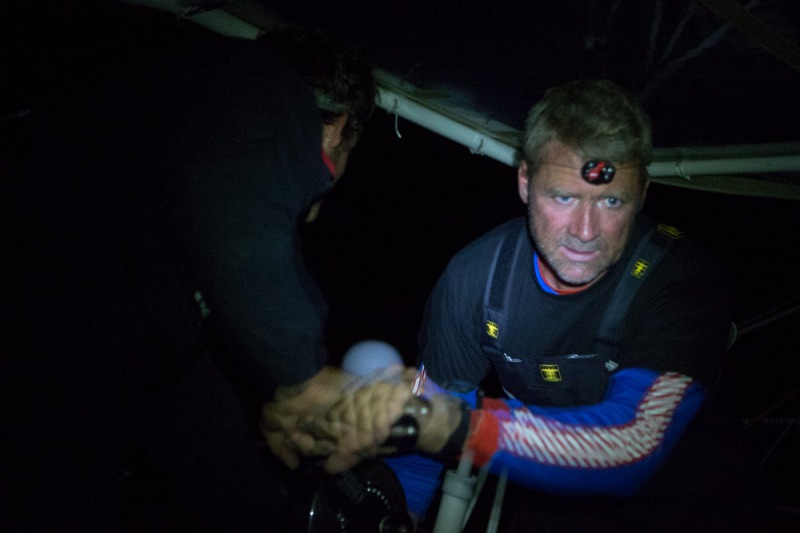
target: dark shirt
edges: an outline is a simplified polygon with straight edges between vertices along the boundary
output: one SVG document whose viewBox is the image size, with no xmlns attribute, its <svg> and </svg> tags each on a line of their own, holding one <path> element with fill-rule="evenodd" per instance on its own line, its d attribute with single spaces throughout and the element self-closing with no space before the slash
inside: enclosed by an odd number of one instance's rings
<svg viewBox="0 0 800 533">
<path fill-rule="evenodd" d="M 513 279 L 505 350 L 508 358 L 487 356 L 481 348 L 483 290 L 498 241 L 512 223 L 506 223 L 470 244 L 453 259 L 432 294 L 421 336 L 421 357 L 432 380 L 441 385 L 457 379 L 467 388 L 475 388 L 493 367 L 504 374 L 523 373 L 530 386 L 527 391 L 513 388 L 507 391 L 527 403 L 562 406 L 598 403 L 603 397 L 605 383 L 587 383 L 583 377 L 570 384 L 541 381 L 538 365 L 559 360 L 563 364 L 583 365 L 588 361 L 582 357 L 598 354 L 601 359 L 597 374 L 587 378 L 605 380 L 612 370 L 632 367 L 647 368 L 657 371 L 675 371 L 692 377 L 708 387 L 715 382 L 719 373 L 729 330 L 732 296 L 727 272 L 689 238 L 677 238 L 661 263 L 639 289 L 621 325 L 616 346 L 603 353 L 597 354 L 596 337 L 613 291 L 623 276 L 628 259 L 647 228 L 641 222 L 634 228 L 630 242 L 620 260 L 590 288 L 573 294 L 557 295 L 546 292 L 535 279 L 533 249 L 529 241 L 519 256 Z M 588 392 L 566 391 L 568 387 L 584 387 Z"/>
<path fill-rule="evenodd" d="M 483 451 L 498 439 L 491 472 L 499 472 L 504 464 L 511 465 L 510 478 L 532 489 L 519 496 L 521 527 L 556 531 L 577 529 L 659 531 L 736 526 L 758 517 L 754 495 L 758 490 L 745 463 L 740 428 L 720 380 L 733 303 L 729 275 L 709 254 L 686 236 L 675 241 L 664 258 L 638 290 L 620 326 L 616 345 L 598 349 L 596 337 L 611 294 L 623 275 L 628 260 L 649 223 L 639 219 L 623 257 L 602 279 L 584 291 L 563 295 L 548 293 L 536 279 L 532 245 L 527 241 L 514 273 L 503 354 L 486 354 L 481 345 L 484 323 L 482 305 L 488 274 L 499 239 L 516 221 L 506 223 L 474 241 L 452 259 L 430 297 L 420 337 L 421 359 L 429 380 L 454 392 L 466 392 L 486 383 L 493 373 L 504 391 L 522 403 L 490 401 L 472 415 L 478 422 L 468 447 L 488 438 Z M 531 461 L 504 439 L 511 438 L 503 425 L 512 416 L 521 429 L 535 435 L 552 420 L 560 420 L 576 430 L 601 431 L 606 422 L 622 414 L 612 377 L 638 370 L 687 375 L 709 392 L 704 404 L 678 440 L 652 454 L 660 465 L 645 484 L 621 499 L 614 495 L 620 487 L 637 483 L 617 478 L 615 469 L 567 466 L 539 470 L 547 462 Z M 507 409 L 519 409 L 524 403 L 533 416 L 508 414 Z M 523 428 L 532 418 L 542 425 Z M 556 369 L 557 374 L 542 371 L 544 367 Z M 574 488 L 573 498 L 562 496 Z M 501 436 L 494 434 L 499 420 Z"/>
</svg>

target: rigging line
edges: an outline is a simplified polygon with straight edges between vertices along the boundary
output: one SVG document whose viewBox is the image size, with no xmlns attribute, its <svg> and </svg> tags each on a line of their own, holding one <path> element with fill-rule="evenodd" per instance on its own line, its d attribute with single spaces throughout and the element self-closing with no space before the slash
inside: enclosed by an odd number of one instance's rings
<svg viewBox="0 0 800 533">
<path fill-rule="evenodd" d="M 611 32 L 611 28 L 613 24 L 615 17 L 621 3 L 621 0 L 615 0 L 609 10 L 608 15 L 606 19 L 606 23 L 601 35 L 600 41 L 602 45 L 606 45 L 608 42 L 608 37 Z"/>
<path fill-rule="evenodd" d="M 664 52 L 660 57 L 661 61 L 666 61 L 669 56 L 670 56 L 689 20 L 694 14 L 697 8 L 695 2 L 690 2 L 687 10 L 685 10 L 684 14 L 673 32 Z"/>
<path fill-rule="evenodd" d="M 763 467 L 768 459 L 777 448 L 778 446 L 783 440 L 788 432 L 793 426 L 793 422 L 790 422 L 778 437 L 771 447 L 767 451 L 757 466 Z"/>
<path fill-rule="evenodd" d="M 488 525 L 487 526 L 487 533 L 496 533 L 500 522 L 500 516 L 504 499 L 508 476 L 508 467 L 505 467 L 500 474 L 496 489 L 495 495 L 492 506 Z"/>
<path fill-rule="evenodd" d="M 705 50 L 717 45 L 731 28 L 731 25 L 726 23 L 710 35 L 705 38 L 694 48 L 689 51 L 683 56 L 672 61 L 668 64 L 666 68 L 656 75 L 638 95 L 641 100 L 646 100 L 657 90 L 661 83 L 682 67 L 684 63 L 701 56 Z"/>
<path fill-rule="evenodd" d="M 775 29 L 750 12 L 751 5 L 743 6 L 732 0 L 698 0 L 718 16 L 734 27 L 749 39 L 772 55 L 786 63 L 796 70 L 800 70 L 800 48 Z"/>
<path fill-rule="evenodd" d="M 656 0 L 654 7 L 654 11 L 651 24 L 649 42 L 646 61 L 646 68 L 650 68 L 652 64 L 658 39 L 658 35 L 660 28 L 663 15 L 663 0 Z"/>
<path fill-rule="evenodd" d="M 769 415 L 787 403 L 800 393 L 800 387 L 791 392 L 787 395 L 771 406 L 767 408 L 754 417 L 746 421 L 743 429 L 748 429 L 757 423 L 765 419 Z"/>
<path fill-rule="evenodd" d="M 596 28 L 596 18 L 597 4 L 596 0 L 589 0 L 589 6 L 586 11 L 586 18 L 587 24 L 586 28 L 587 36 L 585 42 L 586 48 L 590 50 L 595 48 L 598 41 L 598 38 Z"/>
<path fill-rule="evenodd" d="M 774 322 L 800 310 L 800 303 L 794 302 L 789 302 L 783 306 L 779 306 L 758 315 L 750 319 L 739 325 L 739 335 L 747 334 L 759 328 Z"/>
</svg>

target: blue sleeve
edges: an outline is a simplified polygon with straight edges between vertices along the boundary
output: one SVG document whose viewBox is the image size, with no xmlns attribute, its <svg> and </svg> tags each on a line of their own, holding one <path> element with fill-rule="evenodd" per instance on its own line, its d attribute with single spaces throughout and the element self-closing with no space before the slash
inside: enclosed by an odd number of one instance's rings
<svg viewBox="0 0 800 533">
<path fill-rule="evenodd" d="M 473 412 L 472 429 L 466 446 L 475 452 L 475 462 L 480 465 L 491 463 L 490 471 L 497 474 L 507 469 L 510 481 L 539 490 L 562 495 L 608 495 L 625 496 L 635 494 L 659 467 L 699 409 L 705 397 L 705 389 L 689 377 L 676 373 L 659 373 L 643 369 L 624 369 L 612 375 L 604 400 L 596 405 L 567 408 L 545 408 L 525 405 L 515 400 L 486 400 L 482 409 Z"/>
<path fill-rule="evenodd" d="M 404 492 L 409 512 L 421 516 L 425 514 L 439 487 L 441 474 L 445 466 L 441 462 L 419 454 L 409 454 L 384 459 L 385 463 L 391 468 L 397 477 Z"/>
</svg>

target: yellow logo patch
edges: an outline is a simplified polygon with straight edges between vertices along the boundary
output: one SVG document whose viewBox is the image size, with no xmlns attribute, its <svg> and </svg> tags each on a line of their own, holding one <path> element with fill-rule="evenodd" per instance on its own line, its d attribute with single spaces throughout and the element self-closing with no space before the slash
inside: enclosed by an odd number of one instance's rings
<svg viewBox="0 0 800 533">
<path fill-rule="evenodd" d="M 649 266 L 649 262 L 642 259 L 638 259 L 634 265 L 631 271 L 631 275 L 636 278 L 640 278 L 644 275 L 646 271 Z"/>
<path fill-rule="evenodd" d="M 489 337 L 497 339 L 499 335 L 499 330 L 498 326 L 495 322 L 491 321 L 486 321 L 486 332 Z"/>
<path fill-rule="evenodd" d="M 680 229 L 674 226 L 662 223 L 658 225 L 658 230 L 664 234 L 674 239 L 678 239 L 683 237 L 684 232 Z"/>
<path fill-rule="evenodd" d="M 562 382 L 562 377 L 558 365 L 552 364 L 541 364 L 539 367 L 541 376 L 544 381 L 549 382 Z"/>
</svg>

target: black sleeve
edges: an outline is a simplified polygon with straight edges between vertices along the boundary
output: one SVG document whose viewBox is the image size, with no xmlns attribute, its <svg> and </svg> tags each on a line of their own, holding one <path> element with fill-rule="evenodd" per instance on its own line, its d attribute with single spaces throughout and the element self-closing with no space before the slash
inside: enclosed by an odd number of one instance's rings
<svg viewBox="0 0 800 533">
<path fill-rule="evenodd" d="M 321 159 L 322 122 L 310 91 L 298 77 L 257 48 L 258 44 L 234 43 L 235 48 L 219 54 L 205 53 L 197 73 L 210 88 L 204 93 L 193 94 L 190 89 L 169 114 L 200 116 L 202 120 L 177 120 L 197 127 L 176 132 L 181 154 L 191 153 L 176 162 L 173 203 L 168 210 L 173 232 L 211 312 L 208 320 L 227 355 L 257 383 L 270 392 L 275 386 L 296 384 L 315 375 L 324 363 L 326 356 L 322 338 L 326 309 L 319 290 L 306 269 L 301 256 L 298 229 L 310 204 L 330 187 L 330 177 Z"/>
<path fill-rule="evenodd" d="M 194 170 L 193 176 L 198 182 L 212 177 L 219 180 L 215 187 L 195 192 L 181 210 L 183 246 L 204 298 L 209 304 L 212 329 L 229 354 L 253 374 L 249 378 L 274 386 L 295 384 L 311 377 L 321 368 L 325 357 L 322 336 L 325 313 L 324 301 L 304 266 L 300 253 L 297 222 L 290 212 L 263 200 L 263 190 L 249 190 L 228 179 L 228 174 L 253 172 L 262 162 L 266 169 L 274 162 L 262 153 L 239 156 Z"/>
</svg>

